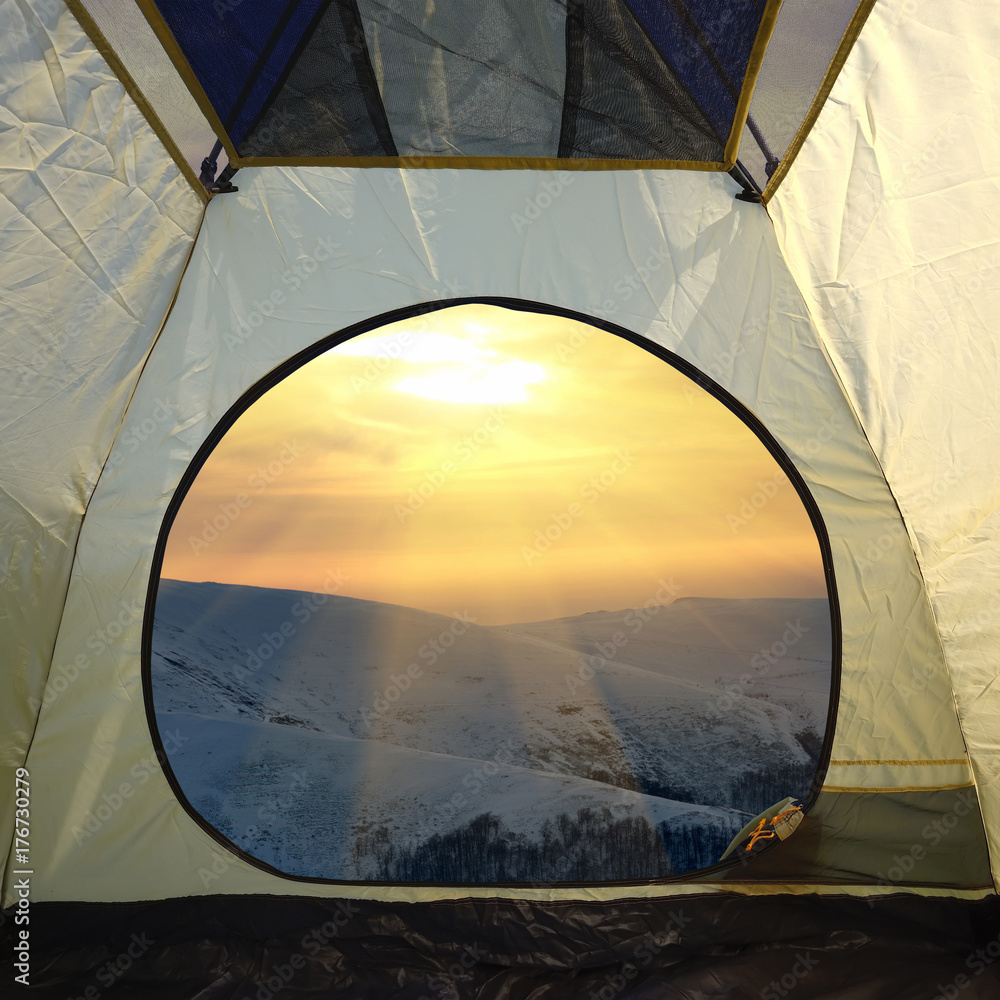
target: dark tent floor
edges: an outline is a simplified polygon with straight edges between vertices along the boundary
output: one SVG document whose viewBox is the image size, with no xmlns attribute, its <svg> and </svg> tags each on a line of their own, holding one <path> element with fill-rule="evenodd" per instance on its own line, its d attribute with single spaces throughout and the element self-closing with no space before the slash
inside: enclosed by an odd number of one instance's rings
<svg viewBox="0 0 1000 1000">
<path fill-rule="evenodd" d="M 706 1000 L 710 998 L 769 1000 L 791 996 L 799 1000 L 993 1000 L 1000 997 L 1000 902 L 899 895 L 868 900 L 847 897 L 706 895 L 667 900 L 553 904 L 467 900 L 461 902 L 400 904 L 279 897 L 199 897 L 138 904 L 32 904 L 30 911 L 30 989 L 14 986 L 13 913 L 4 914 L 1 996 L 30 996 L 68 1000 L 190 998 L 200 1000 L 306 1000 L 331 996 L 372 1000 L 570 1000 Z"/>
</svg>

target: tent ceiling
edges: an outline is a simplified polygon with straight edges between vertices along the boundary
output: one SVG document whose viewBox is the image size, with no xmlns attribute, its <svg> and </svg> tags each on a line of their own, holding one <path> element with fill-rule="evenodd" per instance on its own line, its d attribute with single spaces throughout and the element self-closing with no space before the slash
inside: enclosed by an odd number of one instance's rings
<svg viewBox="0 0 1000 1000">
<path fill-rule="evenodd" d="M 663 4 L 647 0 L 485 0 L 481 3 L 399 0 L 224 0 L 195 5 L 172 0 L 138 0 L 148 26 L 132 4 L 125 18 L 119 0 L 82 0 L 191 164 L 210 149 L 209 123 L 237 165 L 319 162 L 385 166 L 403 156 L 407 165 L 447 165 L 552 167 L 555 161 L 581 161 L 578 166 L 646 166 L 729 169 L 738 157 L 761 190 L 795 144 L 817 96 L 828 86 L 871 4 L 837 0 L 818 5 L 801 0 L 671 0 Z M 200 135 L 204 148 L 190 153 L 193 135 Z M 191 92 L 179 94 L 181 78 Z"/>
</svg>

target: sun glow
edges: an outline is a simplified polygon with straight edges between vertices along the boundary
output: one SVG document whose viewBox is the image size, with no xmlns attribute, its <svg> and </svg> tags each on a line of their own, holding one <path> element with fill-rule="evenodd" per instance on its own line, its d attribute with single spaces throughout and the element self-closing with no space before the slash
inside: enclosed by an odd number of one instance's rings
<svg viewBox="0 0 1000 1000">
<path fill-rule="evenodd" d="M 392 361 L 415 367 L 417 371 L 398 381 L 391 387 L 396 391 L 442 402 L 473 404 L 503 404 L 527 402 L 530 398 L 528 386 L 546 381 L 546 369 L 540 364 L 519 359 L 481 345 L 490 332 L 481 324 L 470 322 L 465 324 L 462 337 L 433 330 L 405 328 L 397 334 L 359 337 L 338 346 L 329 353 L 375 359 L 374 364 L 382 370 Z"/>
<path fill-rule="evenodd" d="M 526 402 L 530 397 L 527 386 L 545 381 L 545 370 L 541 365 L 523 361 L 508 361 L 498 365 L 482 364 L 454 367 L 428 375 L 405 378 L 394 386 L 399 391 L 447 402 L 481 404 L 500 404 Z"/>
<path fill-rule="evenodd" d="M 437 363 L 481 364 L 498 353 L 494 350 L 485 349 L 469 340 L 435 331 L 405 329 L 394 335 L 370 335 L 357 337 L 337 346 L 329 353 L 365 357 L 394 359 L 415 364 Z"/>
</svg>

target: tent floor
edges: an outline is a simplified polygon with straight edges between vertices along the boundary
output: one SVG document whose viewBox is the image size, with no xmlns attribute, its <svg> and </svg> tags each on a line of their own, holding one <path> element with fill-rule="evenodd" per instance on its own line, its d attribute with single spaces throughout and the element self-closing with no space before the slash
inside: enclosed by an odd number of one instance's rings
<svg viewBox="0 0 1000 1000">
<path fill-rule="evenodd" d="M 465 900 L 455 903 L 398 904 L 291 897 L 191 897 L 144 903 L 34 903 L 30 910 L 30 989 L 13 988 L 13 913 L 5 914 L 0 970 L 0 995 L 92 1000 L 168 1000 L 315 1000 L 334 996 L 348 1000 L 521 1000 L 706 1000 L 712 998 L 771 1000 L 791 996 L 798 1000 L 996 1000 L 1000 995 L 1000 897 L 971 901 L 900 894 L 869 899 L 809 896 L 747 897 L 727 894 L 595 904 Z"/>
</svg>

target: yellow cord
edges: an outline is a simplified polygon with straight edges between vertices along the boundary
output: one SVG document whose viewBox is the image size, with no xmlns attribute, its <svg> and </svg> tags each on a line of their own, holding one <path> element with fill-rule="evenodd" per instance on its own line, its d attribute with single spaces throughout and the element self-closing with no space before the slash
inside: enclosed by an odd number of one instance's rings
<svg viewBox="0 0 1000 1000">
<path fill-rule="evenodd" d="M 745 849 L 749 853 L 759 840 L 764 840 L 771 839 L 777 835 L 773 828 L 781 819 L 790 814 L 801 810 L 801 806 L 790 806 L 771 819 L 770 822 L 772 829 L 766 829 L 767 819 L 762 817 L 759 824 L 750 835 L 750 840 Z"/>
</svg>

